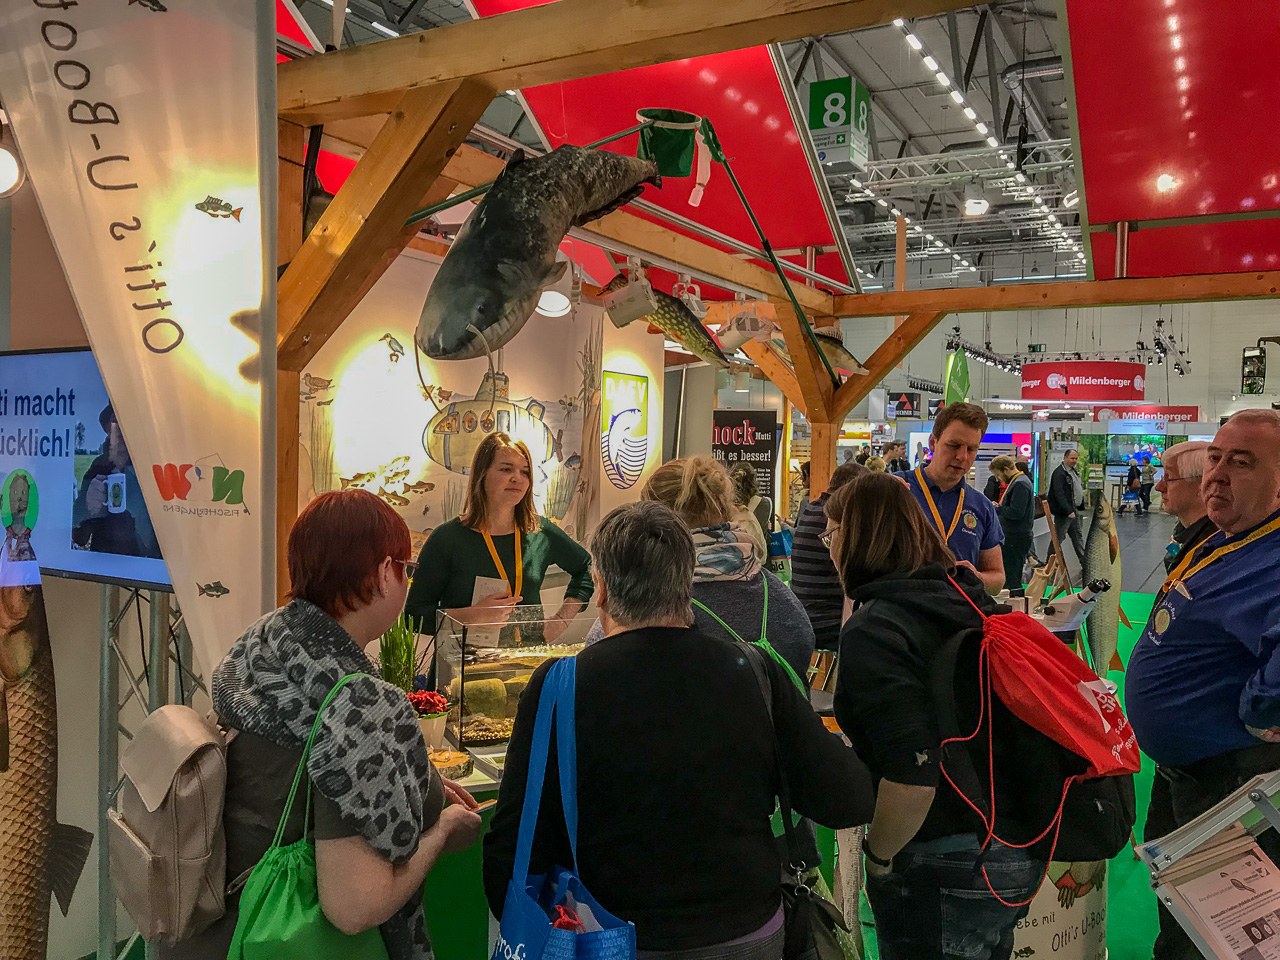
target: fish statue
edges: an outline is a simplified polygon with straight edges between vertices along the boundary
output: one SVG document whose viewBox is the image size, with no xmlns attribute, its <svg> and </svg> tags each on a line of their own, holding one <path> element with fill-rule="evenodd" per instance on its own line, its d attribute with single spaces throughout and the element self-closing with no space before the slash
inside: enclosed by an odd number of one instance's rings
<svg viewBox="0 0 1280 960">
<path fill-rule="evenodd" d="M 213 196 L 207 196 L 205 200 L 195 204 L 195 209 L 213 218 L 233 218 L 239 223 L 243 207 L 233 209 L 231 204 Z"/>
<path fill-rule="evenodd" d="M 569 228 L 596 220 L 639 196 L 645 183 L 662 184 L 655 161 L 564 144 L 544 156 L 529 159 L 518 149 L 476 208 L 470 214 L 449 249 L 429 289 L 415 334 L 418 345 L 433 360 L 456 360 L 480 357 L 507 344 L 531 317 L 543 289 L 561 279 L 568 265 L 555 257 Z"/>
<path fill-rule="evenodd" d="M 1109 669 L 1123 669 L 1117 654 L 1119 625 L 1123 616 L 1120 608 L 1122 567 L 1118 536 L 1111 506 L 1101 491 L 1091 491 L 1091 496 L 1095 498 L 1082 566 L 1084 584 L 1102 578 L 1110 583 L 1110 588 L 1099 595 L 1086 621 L 1089 647 L 1094 672 L 1105 679 Z"/>
<path fill-rule="evenodd" d="M 215 599 L 220 598 L 229 594 L 230 590 L 219 580 L 209 584 L 197 584 L 198 590 L 198 596 L 214 598 Z"/>
<path fill-rule="evenodd" d="M 681 299 L 654 289 L 653 294 L 658 303 L 658 309 L 644 318 L 648 323 L 704 361 L 717 368 L 728 369 L 730 362 L 707 329 Z M 600 291 L 606 294 L 623 288 L 627 282 L 626 276 L 619 274 Z"/>
<path fill-rule="evenodd" d="M 815 339 L 831 367 L 838 374 L 868 375 L 869 371 L 845 348 L 842 338 L 830 328 L 814 329 Z M 792 361 L 783 341 L 776 339 L 770 341 L 769 345 L 781 358 L 794 368 Z"/>
<path fill-rule="evenodd" d="M 7 960 L 46 960 L 51 894 L 65 916 L 94 838 L 82 829 L 57 823 L 58 737 L 54 667 L 41 586 L 0 586 L 0 956 Z"/>
<path fill-rule="evenodd" d="M 637 408 L 631 408 L 614 415 L 607 430 L 602 435 L 602 455 L 606 476 L 613 485 L 620 489 L 628 489 L 636 483 L 643 471 L 648 451 L 648 435 L 636 435 L 635 431 L 639 428 L 643 413 Z"/>
</svg>

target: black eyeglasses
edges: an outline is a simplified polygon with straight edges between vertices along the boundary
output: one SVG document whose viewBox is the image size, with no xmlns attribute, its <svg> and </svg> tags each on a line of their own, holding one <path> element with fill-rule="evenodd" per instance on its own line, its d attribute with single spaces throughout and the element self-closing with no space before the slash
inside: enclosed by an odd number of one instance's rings
<svg viewBox="0 0 1280 960">
<path fill-rule="evenodd" d="M 827 530 L 819 535 L 819 539 L 823 546 L 830 550 L 833 537 L 836 531 L 834 530 Z"/>
<path fill-rule="evenodd" d="M 404 560 L 392 558 L 393 562 L 402 564 L 405 569 L 406 577 L 411 580 L 415 575 L 419 565 L 416 561 Z"/>
</svg>

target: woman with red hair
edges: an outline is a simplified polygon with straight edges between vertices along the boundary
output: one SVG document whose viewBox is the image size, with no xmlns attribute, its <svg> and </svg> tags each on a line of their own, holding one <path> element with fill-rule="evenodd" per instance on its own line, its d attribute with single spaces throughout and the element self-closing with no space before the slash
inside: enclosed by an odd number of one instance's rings
<svg viewBox="0 0 1280 960">
<path fill-rule="evenodd" d="M 321 494 L 301 512 L 289 535 L 290 602 L 251 625 L 212 674 L 212 701 L 222 724 L 239 732 L 228 747 L 225 812 L 228 877 L 235 877 L 257 864 L 272 843 L 303 749 L 322 703 L 341 679 L 354 673 L 325 710 L 306 768 L 312 789 L 312 821 L 305 822 L 303 804 L 295 804 L 283 838 L 289 844 L 314 830 L 319 900 L 326 917 L 342 932 L 353 935 L 378 926 L 391 960 L 429 960 L 432 954 L 424 923 L 422 884 L 441 853 L 464 849 L 477 839 L 481 822 L 469 793 L 441 778 L 432 765 L 415 714 L 404 692 L 380 679 L 364 652 L 400 617 L 413 569 L 409 531 L 401 517 L 375 496 L 359 489 Z M 225 917 L 166 954 L 186 960 L 225 959 L 238 917 L 238 896 L 230 896 Z"/>
</svg>

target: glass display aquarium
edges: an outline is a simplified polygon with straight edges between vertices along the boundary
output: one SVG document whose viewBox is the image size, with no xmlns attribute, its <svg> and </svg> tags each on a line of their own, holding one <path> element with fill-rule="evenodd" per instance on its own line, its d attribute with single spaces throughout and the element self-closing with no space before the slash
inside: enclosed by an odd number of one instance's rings
<svg viewBox="0 0 1280 960">
<path fill-rule="evenodd" d="M 563 624 L 554 619 L 555 609 L 530 605 L 484 616 L 489 619 L 469 622 L 445 613 L 435 635 L 437 690 L 450 701 L 445 737 L 463 750 L 506 743 L 510 736 L 520 697 L 534 671 L 548 659 L 575 655 L 583 649 L 586 637 L 595 619 L 595 607 L 589 606 L 555 637 Z"/>
</svg>

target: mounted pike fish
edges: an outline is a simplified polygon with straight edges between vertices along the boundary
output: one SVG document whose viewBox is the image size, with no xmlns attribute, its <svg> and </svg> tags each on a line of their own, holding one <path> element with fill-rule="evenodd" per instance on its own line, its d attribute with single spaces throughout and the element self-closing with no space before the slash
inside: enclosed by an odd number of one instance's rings
<svg viewBox="0 0 1280 960">
<path fill-rule="evenodd" d="M 696 356 L 715 367 L 727 369 L 730 364 L 719 346 L 701 321 L 693 314 L 681 299 L 654 289 L 654 296 L 659 305 L 657 310 L 643 319 L 671 339 L 680 344 Z M 627 282 L 626 276 L 620 274 L 600 291 L 607 294 L 623 288 Z"/>
<path fill-rule="evenodd" d="M 51 893 L 65 916 L 92 843 L 92 834 L 57 822 L 58 742 L 54 671 L 43 596 L 40 586 L 0 586 L 0 956 L 7 960 L 46 960 Z"/>
<path fill-rule="evenodd" d="M 655 162 L 606 151 L 565 145 L 542 157 L 526 158 L 519 149 L 463 225 L 430 286 L 415 335 L 417 343 L 430 358 L 441 360 L 471 359 L 501 347 L 511 340 L 532 314 L 542 290 L 562 277 L 568 264 L 555 258 L 560 244 L 570 228 L 593 221 L 638 197 L 645 183 L 661 184 Z"/>
<path fill-rule="evenodd" d="M 867 375 L 869 372 L 846 348 L 841 337 L 837 335 L 832 328 L 814 329 L 816 341 L 833 370 L 838 374 L 842 373 L 852 375 Z M 794 368 L 794 365 L 784 343 L 780 338 L 769 341 L 771 348 L 786 362 Z"/>
<path fill-rule="evenodd" d="M 1083 562 L 1083 582 L 1087 584 L 1097 578 L 1110 582 L 1110 589 L 1100 595 L 1087 618 L 1088 643 L 1095 673 L 1104 679 L 1110 669 L 1123 670 L 1123 665 L 1117 654 L 1119 625 L 1122 619 L 1129 625 L 1120 608 L 1122 584 L 1122 568 L 1119 544 L 1112 508 L 1104 495 L 1099 491 L 1092 491 L 1091 496 L 1095 497 L 1091 524 L 1088 531 Z"/>
</svg>

